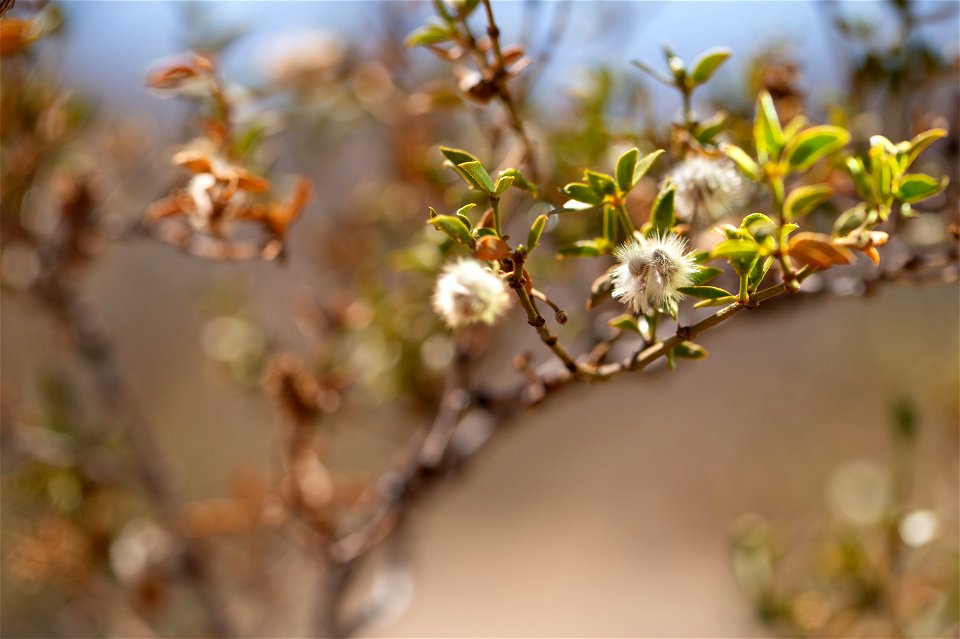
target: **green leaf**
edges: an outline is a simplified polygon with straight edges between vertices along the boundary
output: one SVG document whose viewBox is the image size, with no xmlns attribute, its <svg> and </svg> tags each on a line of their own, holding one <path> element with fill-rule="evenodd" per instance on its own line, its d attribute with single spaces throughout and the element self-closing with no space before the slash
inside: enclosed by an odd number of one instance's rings
<svg viewBox="0 0 960 639">
<path fill-rule="evenodd" d="M 715 258 L 724 258 L 730 260 L 746 260 L 756 256 L 760 248 L 754 240 L 735 239 L 721 241 L 712 248 L 711 256 Z"/>
<path fill-rule="evenodd" d="M 733 294 L 721 288 L 710 286 L 689 286 L 676 289 L 682 294 L 703 299 L 717 299 L 731 295 Z"/>
<path fill-rule="evenodd" d="M 722 269 L 710 266 L 700 267 L 700 269 L 690 277 L 694 286 L 698 286 L 710 281 L 722 274 Z M 709 258 L 709 253 L 706 254 Z"/>
<path fill-rule="evenodd" d="M 941 192 L 948 184 L 948 178 L 944 177 L 939 180 L 930 176 L 923 174 L 909 174 L 902 178 L 896 194 L 897 198 L 904 202 L 913 203 L 929 198 Z"/>
<path fill-rule="evenodd" d="M 534 221 L 529 231 L 527 244 L 529 252 L 538 246 L 542 233 L 548 220 L 548 216 L 541 214 Z"/>
<path fill-rule="evenodd" d="M 474 240 L 467 225 L 458 217 L 445 215 L 438 215 L 429 219 L 427 223 L 431 224 L 452 239 L 456 241 L 472 247 L 474 244 Z"/>
<path fill-rule="evenodd" d="M 651 227 L 648 233 L 648 237 L 657 234 L 664 235 L 672 229 L 675 220 L 674 211 L 674 201 L 676 189 L 674 184 L 667 182 L 658 194 L 651 208 Z"/>
<path fill-rule="evenodd" d="M 602 255 L 609 244 L 604 238 L 597 238 L 593 240 L 581 240 L 569 245 L 563 246 L 558 249 L 558 256 L 563 257 L 590 257 Z"/>
<path fill-rule="evenodd" d="M 692 342 L 684 341 L 673 348 L 673 351 L 677 357 L 689 359 L 704 359 L 709 353 L 702 347 Z"/>
<path fill-rule="evenodd" d="M 511 176 L 500 176 L 497 181 L 495 185 L 494 192 L 496 195 L 500 195 L 506 191 L 514 182 L 515 178 Z"/>
<path fill-rule="evenodd" d="M 719 47 L 713 48 L 701 54 L 697 60 L 693 63 L 693 70 L 689 76 L 695 85 L 702 84 L 710 79 L 720 65 L 724 63 L 732 54 L 730 50 L 726 48 Z"/>
<path fill-rule="evenodd" d="M 490 176 L 479 161 L 474 160 L 456 165 L 468 174 L 477 184 L 483 190 L 489 194 L 493 194 L 496 188 Z"/>
<path fill-rule="evenodd" d="M 441 146 L 439 150 L 445 158 L 455 165 L 455 166 L 463 163 L 475 161 L 479 163 L 479 159 L 464 150 Z"/>
<path fill-rule="evenodd" d="M 728 113 L 722 111 L 701 122 L 694 128 L 694 135 L 701 144 L 711 144 L 714 138 L 725 129 Z"/>
<path fill-rule="evenodd" d="M 704 300 L 695 304 L 693 308 L 699 308 L 721 306 L 725 306 L 737 301 L 737 296 L 731 295 L 726 297 L 710 300 Z"/>
<path fill-rule="evenodd" d="M 410 47 L 438 44 L 452 40 L 453 36 L 448 28 L 442 25 L 434 24 L 427 24 L 415 30 L 408 35 L 404 42 L 405 46 Z"/>
<path fill-rule="evenodd" d="M 907 154 L 907 161 L 904 169 L 910 166 L 924 149 L 931 144 L 947 135 L 947 131 L 941 128 L 937 128 L 920 133 L 910 140 L 909 144 L 910 148 Z"/>
<path fill-rule="evenodd" d="M 847 144 L 850 140 L 850 133 L 843 128 L 829 125 L 819 125 L 802 131 L 794 138 L 789 143 L 786 150 L 786 158 L 791 169 L 800 172 L 808 170 L 815 162 L 829 154 L 838 150 Z"/>
<path fill-rule="evenodd" d="M 777 158 L 785 142 L 784 136 L 772 97 L 767 91 L 761 91 L 758 96 L 754 128 L 754 138 L 760 164 L 766 163 L 770 159 Z"/>
<path fill-rule="evenodd" d="M 602 203 L 603 198 L 596 190 L 589 185 L 581 183 L 570 183 L 563 187 L 562 191 L 574 200 L 588 204 L 592 206 L 596 206 Z"/>
<path fill-rule="evenodd" d="M 617 185 L 622 192 L 629 192 L 634 185 L 633 174 L 639 155 L 639 150 L 634 147 L 621 155 L 616 164 L 616 177 Z"/>
<path fill-rule="evenodd" d="M 774 256 L 770 256 L 763 260 L 758 260 L 751 271 L 748 280 L 748 289 L 752 291 L 756 290 L 762 282 L 775 260 Z"/>
<path fill-rule="evenodd" d="M 791 140 L 807 123 L 807 119 L 804 115 L 800 114 L 795 116 L 784 126 L 783 131 L 785 140 Z"/>
<path fill-rule="evenodd" d="M 477 205 L 474 203 L 470 203 L 465 205 L 456 211 L 455 215 L 459 219 L 466 225 L 468 229 L 472 229 L 473 224 L 472 223 L 467 215 L 468 212 L 473 209 Z"/>
<path fill-rule="evenodd" d="M 658 149 L 639 160 L 634 167 L 631 182 L 631 188 L 633 188 L 643 177 L 649 170 L 657 159 L 664 154 L 664 150 Z"/>
<path fill-rule="evenodd" d="M 873 191 L 867 170 L 862 160 L 856 157 L 848 157 L 845 162 L 845 166 L 850 174 L 853 180 L 859 194 L 865 199 L 872 200 L 873 196 Z"/>
<path fill-rule="evenodd" d="M 759 181 L 762 176 L 760 168 L 756 162 L 741 148 L 732 144 L 724 143 L 720 145 L 720 150 L 731 160 L 735 163 L 746 176 L 755 181 Z"/>
<path fill-rule="evenodd" d="M 867 219 L 867 214 L 866 207 L 862 204 L 860 204 L 842 213 L 836 220 L 833 227 L 833 235 L 839 237 L 845 236 L 854 230 L 864 225 Z"/>
<path fill-rule="evenodd" d="M 521 174 L 520 171 L 514 168 L 508 168 L 499 173 L 500 178 L 506 177 L 510 177 L 514 178 L 513 186 L 527 191 L 533 193 L 537 193 L 537 188 L 535 184 Z"/>
<path fill-rule="evenodd" d="M 768 226 L 774 226 L 775 224 L 773 220 L 764 214 L 760 213 L 753 213 L 744 217 L 741 222 L 740 227 L 752 235 L 754 234 L 754 229 L 759 225 Z"/>
<path fill-rule="evenodd" d="M 787 224 L 783 224 L 780 228 L 780 245 L 787 245 L 788 235 L 799 228 L 799 225 L 794 223 L 789 223 Z"/>
<path fill-rule="evenodd" d="M 639 334 L 641 333 L 637 317 L 628 313 L 616 317 L 608 321 L 608 325 L 614 328 Z"/>
<path fill-rule="evenodd" d="M 459 208 L 456 212 L 457 215 L 465 215 L 478 205 L 475 203 L 469 203 Z"/>
<path fill-rule="evenodd" d="M 684 86 L 686 83 L 687 72 L 683 61 L 672 52 L 667 46 L 663 46 L 663 50 L 667 63 L 669 69 L 674 78 L 675 82 L 677 86 Z"/>
<path fill-rule="evenodd" d="M 659 309 L 659 312 L 676 320 L 679 312 L 679 305 L 678 300 L 674 297 L 667 297 L 664 301 Z"/>
<path fill-rule="evenodd" d="M 785 201 L 783 211 L 784 219 L 790 221 L 798 219 L 810 213 L 820 204 L 828 199 L 833 194 L 833 188 L 826 184 L 819 184 L 799 187 L 790 192 Z"/>
<path fill-rule="evenodd" d="M 612 195 L 615 191 L 616 187 L 615 182 L 613 177 L 608 175 L 587 169 L 584 172 L 584 177 L 595 190 L 602 195 Z"/>
<path fill-rule="evenodd" d="M 711 259 L 710 252 L 709 250 L 698 250 L 693 252 L 692 256 L 693 260 L 696 264 L 701 265 L 705 263 Z M 702 267 L 705 268 L 714 268 L 712 267 Z M 701 283 L 700 281 L 695 283 Z"/>
</svg>

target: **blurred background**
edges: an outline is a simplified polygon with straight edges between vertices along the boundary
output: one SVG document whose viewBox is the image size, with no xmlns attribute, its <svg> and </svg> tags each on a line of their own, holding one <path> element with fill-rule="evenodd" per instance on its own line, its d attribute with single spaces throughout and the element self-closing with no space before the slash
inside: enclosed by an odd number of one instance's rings
<svg viewBox="0 0 960 639">
<path fill-rule="evenodd" d="M 447 67 L 423 49 L 403 50 L 402 38 L 432 12 L 428 2 L 115 2 L 61 2 L 62 25 L 34 48 L 28 77 L 69 92 L 66 142 L 56 158 L 22 194 L 18 223 L 40 237 L 54 232 L 57 171 L 86 176 L 103 234 L 73 280 L 93 323 L 109 335 L 119 369 L 172 472 L 177 504 L 200 508 L 278 473 L 276 410 L 259 385 L 272 354 L 286 350 L 346 361 L 362 372 L 363 389 L 321 426 L 330 466 L 374 475 L 425 419 L 450 347 L 408 305 L 429 295 L 428 275 L 386 276 L 413 258 L 390 241 L 434 247 L 421 231 L 428 207 L 454 209 L 463 190 L 439 170 L 438 144 L 469 148 L 496 162 L 509 143 L 490 144 L 483 131 L 499 118 L 496 108 L 463 104 Z M 512 421 L 472 462 L 414 508 L 402 532 L 402 570 L 379 571 L 375 559 L 357 589 L 387 589 L 390 603 L 361 634 L 368 636 L 893 636 L 882 606 L 865 594 L 876 575 L 862 576 L 889 508 L 895 508 L 904 577 L 895 594 L 904 636 L 958 636 L 958 447 L 960 443 L 960 302 L 955 284 L 869 286 L 849 277 L 819 282 L 819 293 L 766 306 L 703 337 L 710 356 L 674 371 L 622 376 L 607 384 L 571 388 Z M 880 131 L 896 142 L 914 134 L 915 119 L 952 129 L 925 170 L 957 181 L 960 28 L 955 3 L 821 2 L 532 2 L 493 2 L 506 42 L 526 41 L 531 59 L 523 106 L 553 182 L 574 181 L 583 166 L 609 167 L 626 144 L 666 137 L 680 100 L 628 63 L 639 58 L 659 63 L 664 42 L 687 60 L 717 44 L 735 51 L 693 107 L 709 115 L 717 105 L 750 119 L 756 89 L 776 87 L 813 121 L 843 121 L 860 141 Z M 36 549 L 55 520 L 79 521 L 95 507 L 88 480 L 49 461 L 24 461 L 21 423 L 84 442 L 77 450 L 122 451 L 110 415 L 58 320 L 27 294 L 43 272 L 30 247 L 6 221 L 13 207 L 5 201 L 1 371 L 4 407 L 2 632 L 3 636 L 198 636 L 198 613 L 183 587 L 126 583 L 118 545 L 152 520 L 144 500 L 122 480 L 99 556 L 109 585 L 130 589 L 135 615 L 116 613 L 99 626 L 56 577 L 72 570 Z M 301 174 L 313 181 L 314 194 L 287 240 L 287 263 L 204 261 L 125 230 L 182 177 L 168 157 L 196 134 L 193 102 L 159 99 L 143 82 L 160 60 L 193 48 L 216 49 L 224 77 L 235 84 L 236 120 L 264 137 L 253 162 L 278 176 Z M 316 612 L 317 575 L 294 544 L 231 530 L 216 554 L 215 576 L 230 594 L 226 610 L 248 636 L 307 636 Z M 480 373 L 495 381 L 511 380 L 510 358 L 523 347 L 546 359 L 515 310 L 503 341 L 484 356 Z M 573 316 L 595 271 L 563 262 L 546 286 Z M 919 246 L 950 242 L 938 224 L 921 215 L 903 233 Z M 353 328 L 335 348 L 316 336 L 335 316 Z M 957 222 L 954 185 L 929 210 Z M 400 341 L 386 319 L 394 313 L 415 345 Z M 514 208 L 519 228 L 536 214 L 528 202 Z M 4 77 L 5 101 L 26 86 Z M 837 613 L 832 597 L 866 602 Z M 439 258 L 420 257 L 420 270 L 435 274 Z M 72 557 L 87 557 L 62 540 L 53 544 Z M 573 341 L 587 319 L 560 330 Z M 287 191 L 292 178 L 276 177 L 277 189 Z M 21 184 L 4 175 L 8 196 Z M 40 6 L 17 2 L 26 14 Z"/>
</svg>

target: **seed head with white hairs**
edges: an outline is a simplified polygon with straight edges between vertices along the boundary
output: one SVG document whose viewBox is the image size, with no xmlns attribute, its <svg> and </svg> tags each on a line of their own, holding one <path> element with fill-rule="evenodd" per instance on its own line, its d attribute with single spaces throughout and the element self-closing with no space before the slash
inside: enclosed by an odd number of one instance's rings
<svg viewBox="0 0 960 639">
<path fill-rule="evenodd" d="M 713 158 L 697 155 L 686 159 L 671 170 L 666 178 L 676 186 L 675 205 L 677 216 L 684 221 L 705 225 L 709 225 L 734 212 L 748 200 L 751 190 L 751 183 L 743 177 L 732 162 L 726 158 Z"/>
<path fill-rule="evenodd" d="M 495 272 L 475 259 L 462 259 L 446 265 L 437 281 L 432 301 L 433 307 L 449 327 L 456 328 L 476 323 L 493 324 L 509 306 L 510 301 L 509 290 L 502 280 Z"/>
<path fill-rule="evenodd" d="M 614 255 L 620 263 L 612 273 L 613 288 L 612 295 L 637 313 L 650 314 L 672 299 L 678 301 L 684 297 L 677 289 L 693 285 L 693 277 L 699 269 L 691 254 L 686 252 L 686 240 L 673 232 L 646 238 L 634 238 L 616 249 Z"/>
</svg>

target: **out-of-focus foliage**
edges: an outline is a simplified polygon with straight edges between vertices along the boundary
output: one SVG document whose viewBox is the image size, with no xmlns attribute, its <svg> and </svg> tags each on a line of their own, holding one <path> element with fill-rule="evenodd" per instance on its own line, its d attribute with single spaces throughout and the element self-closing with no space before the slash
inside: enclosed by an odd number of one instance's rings
<svg viewBox="0 0 960 639">
<path fill-rule="evenodd" d="M 704 358 L 703 334 L 743 312 L 792 294 L 868 292 L 885 280 L 951 282 L 957 279 L 957 132 L 949 125 L 956 108 L 956 60 L 947 60 L 915 32 L 930 15 L 912 2 L 893 3 L 901 33 L 889 48 L 872 42 L 870 32 L 829 11 L 854 61 L 847 94 L 812 104 L 790 52 L 760 53 L 746 65 L 745 91 L 724 101 L 714 90 L 716 74 L 746 52 L 712 44 L 689 62 L 664 46 L 664 68 L 642 61 L 595 69 L 563 95 L 530 89 L 563 42 L 563 23 L 551 26 L 541 47 L 509 41 L 488 0 L 436 0 L 425 23 L 406 2 L 380 5 L 377 28 L 355 40 L 318 30 L 276 40 L 239 64 L 260 69 L 260 77 L 240 87 L 226 70 L 243 32 L 217 24 L 215 6 L 184 5 L 184 38 L 191 50 L 156 64 L 145 79 L 151 93 L 185 101 L 189 114 L 171 149 L 144 148 L 137 133 L 100 117 L 93 100 L 75 96 L 56 73 L 57 5 L 20 6 L 0 22 L 2 275 L 3 292 L 34 304 L 55 320 L 85 374 L 67 366 L 41 380 L 4 378 L 3 427 L 6 577 L 18 597 L 45 597 L 41 607 L 66 611 L 54 621 L 33 621 L 48 634 L 206 634 L 232 636 L 260 634 L 281 603 L 285 575 L 272 573 L 276 555 L 295 547 L 301 566 L 321 576 L 310 635 L 347 636 L 404 607 L 402 534 L 416 500 L 464 465 L 498 428 L 565 387 Z M 202 303 L 209 316 L 198 342 L 217 373 L 246 391 L 261 389 L 277 410 L 274 474 L 237 470 L 222 496 L 184 502 L 104 331 L 84 304 L 84 277 L 107 243 L 150 239 L 206 261 L 266 261 L 292 278 L 309 269 L 309 291 L 282 309 L 252 309 L 243 290 L 212 289 Z M 936 514 L 912 508 L 901 482 L 872 519 L 830 522 L 823 536 L 825 559 L 815 571 L 794 570 L 782 562 L 768 525 L 751 518 L 738 527 L 734 570 L 770 629 L 790 635 L 938 634 L 957 627 L 956 575 L 938 572 L 958 551 L 947 544 L 913 566 L 912 548 L 932 548 Z M 884 472 L 871 465 L 837 477 L 839 498 Z M 301 335 L 281 337 L 268 329 L 270 315 L 291 315 Z M 679 106 L 676 122 L 658 122 L 646 108 L 656 99 Z M 911 412 L 902 409 L 898 445 L 909 450 L 917 436 Z M 378 420 L 388 423 L 375 447 L 360 426 Z M 111 197 L 137 209 L 133 217 L 106 214 Z M 354 592 L 365 569 L 375 574 L 369 592 Z M 159 173 L 173 164 L 172 182 Z"/>
</svg>

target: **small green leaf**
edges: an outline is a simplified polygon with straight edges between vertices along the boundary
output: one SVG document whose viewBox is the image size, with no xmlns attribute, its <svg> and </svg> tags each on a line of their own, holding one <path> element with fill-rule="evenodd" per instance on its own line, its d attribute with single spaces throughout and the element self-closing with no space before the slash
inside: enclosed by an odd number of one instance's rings
<svg viewBox="0 0 960 639">
<path fill-rule="evenodd" d="M 685 340 L 673 348 L 673 351 L 677 357 L 689 359 L 703 359 L 709 354 L 704 348 L 697 344 Z"/>
<path fill-rule="evenodd" d="M 537 193 L 537 188 L 535 184 L 521 174 L 520 171 L 514 168 L 508 168 L 499 173 L 500 178 L 506 177 L 510 177 L 514 178 L 513 186 L 527 191 L 533 193 Z"/>
<path fill-rule="evenodd" d="M 701 144 L 711 144 L 716 136 L 723 131 L 726 125 L 728 114 L 721 110 L 720 112 L 701 122 L 694 128 L 694 135 Z"/>
<path fill-rule="evenodd" d="M 947 131 L 941 128 L 936 128 L 921 133 L 910 140 L 909 144 L 910 148 L 907 154 L 907 160 L 905 169 L 911 165 L 922 151 L 931 144 L 947 135 Z"/>
<path fill-rule="evenodd" d="M 690 286 L 676 289 L 682 294 L 703 299 L 717 299 L 732 295 L 731 293 L 721 288 L 710 286 Z"/>
<path fill-rule="evenodd" d="M 563 187 L 562 191 L 576 201 L 588 204 L 592 206 L 596 206 L 602 203 L 603 198 L 596 190 L 589 185 L 581 183 L 570 183 Z"/>
<path fill-rule="evenodd" d="M 474 240 L 467 225 L 458 217 L 445 215 L 438 215 L 429 219 L 427 223 L 431 224 L 452 239 L 456 241 L 472 247 L 474 244 Z"/>
<path fill-rule="evenodd" d="M 584 177 L 589 183 L 591 187 L 601 195 L 611 195 L 615 192 L 616 184 L 612 176 L 587 169 L 584 172 Z"/>
<path fill-rule="evenodd" d="M 873 192 L 866 167 L 861 159 L 856 157 L 848 157 L 845 162 L 845 166 L 850 174 L 853 180 L 859 194 L 865 199 L 871 200 L 873 196 Z"/>
<path fill-rule="evenodd" d="M 659 309 L 659 312 L 670 317 L 675 320 L 677 319 L 679 308 L 678 300 L 674 297 L 667 297 Z"/>
<path fill-rule="evenodd" d="M 735 163 L 746 176 L 755 181 L 759 181 L 762 176 L 760 168 L 754 160 L 741 148 L 732 144 L 724 143 L 720 145 L 720 150 L 731 160 Z"/>
<path fill-rule="evenodd" d="M 670 71 L 677 86 L 685 86 L 687 73 L 683 60 L 678 57 L 666 46 L 664 46 L 663 51 Z"/>
<path fill-rule="evenodd" d="M 931 197 L 941 192 L 948 184 L 948 178 L 944 177 L 939 180 L 930 176 L 923 174 L 909 174 L 902 178 L 896 194 L 897 198 L 904 202 L 913 203 L 918 202 Z"/>
<path fill-rule="evenodd" d="M 497 181 L 494 188 L 494 192 L 496 195 L 500 195 L 506 191 L 514 182 L 515 178 L 511 176 L 500 176 Z"/>
<path fill-rule="evenodd" d="M 801 131 L 787 146 L 786 155 L 789 166 L 794 171 L 803 172 L 809 169 L 815 162 L 829 154 L 838 150 L 847 144 L 850 140 L 850 133 L 843 128 L 829 125 L 820 125 Z"/>
<path fill-rule="evenodd" d="M 639 334 L 641 333 L 637 317 L 631 314 L 623 314 L 608 321 L 608 325 L 623 331 L 633 332 Z"/>
<path fill-rule="evenodd" d="M 558 249 L 558 257 L 590 257 L 602 255 L 610 244 L 603 238 L 596 238 L 593 240 L 581 240 L 569 245 L 563 246 Z"/>
<path fill-rule="evenodd" d="M 694 286 L 698 286 L 710 281 L 722 274 L 722 269 L 710 266 L 700 267 L 700 269 L 690 277 Z M 707 252 L 707 256 L 709 257 L 709 253 Z"/>
<path fill-rule="evenodd" d="M 699 251 L 694 251 L 692 256 L 693 260 L 696 264 L 701 265 L 712 259 L 709 250 L 697 250 Z M 714 268 L 712 267 L 702 267 L 705 268 Z M 701 282 L 694 282 L 697 283 L 703 283 Z"/>
<path fill-rule="evenodd" d="M 472 229 L 473 224 L 467 215 L 468 212 L 473 209 L 477 205 L 474 203 L 469 203 L 456 211 L 455 215 L 459 219 L 466 225 L 468 229 Z"/>
<path fill-rule="evenodd" d="M 756 234 L 754 230 L 759 226 L 776 226 L 773 220 L 764 214 L 760 213 L 753 213 L 744 217 L 740 224 L 740 228 L 745 230 L 752 235 Z"/>
<path fill-rule="evenodd" d="M 810 213 L 820 204 L 828 199 L 833 194 L 833 188 L 826 184 L 819 184 L 799 187 L 790 192 L 785 201 L 783 211 L 784 219 L 790 221 L 798 219 Z"/>
<path fill-rule="evenodd" d="M 538 246 L 542 233 L 548 220 L 548 216 L 541 214 L 534 221 L 529 231 L 527 245 L 529 250 L 531 251 Z"/>
<path fill-rule="evenodd" d="M 674 184 L 667 182 L 658 194 L 651 208 L 651 227 L 648 234 L 650 236 L 657 234 L 663 235 L 670 231 L 674 224 L 675 219 L 674 212 L 674 201 L 676 189 Z"/>
<path fill-rule="evenodd" d="M 786 245 L 787 243 L 788 237 L 791 233 L 799 228 L 799 225 L 794 223 L 789 223 L 787 224 L 783 224 L 780 228 L 780 245 Z"/>
<path fill-rule="evenodd" d="M 452 40 L 453 36 L 448 28 L 442 25 L 434 24 L 427 24 L 415 30 L 408 35 L 404 42 L 405 46 L 410 47 L 438 44 Z"/>
<path fill-rule="evenodd" d="M 866 208 L 862 203 L 842 213 L 836 220 L 833 227 L 833 235 L 839 237 L 845 236 L 854 230 L 864 225 L 867 220 L 867 213 Z"/>
<path fill-rule="evenodd" d="M 464 150 L 441 146 L 439 150 L 445 158 L 454 164 L 455 166 L 463 163 L 475 161 L 479 163 L 479 159 Z"/>
<path fill-rule="evenodd" d="M 621 155 L 616 164 L 616 179 L 618 187 L 623 192 L 629 192 L 634 185 L 633 174 L 639 155 L 639 150 L 634 147 Z"/>
<path fill-rule="evenodd" d="M 783 131 L 785 140 L 791 140 L 807 123 L 807 119 L 804 115 L 800 114 L 795 116 L 784 126 Z"/>
<path fill-rule="evenodd" d="M 461 215 L 466 216 L 471 210 L 478 205 L 475 203 L 469 203 L 459 208 L 456 212 L 457 215 Z"/>
<path fill-rule="evenodd" d="M 479 161 L 470 161 L 456 165 L 461 169 L 467 173 L 477 184 L 484 191 L 489 194 L 495 193 L 495 185 L 490 176 Z"/>
<path fill-rule="evenodd" d="M 731 260 L 746 260 L 757 255 L 759 247 L 755 241 L 742 239 L 731 239 L 722 241 L 713 247 L 711 254 L 713 258 L 723 258 Z"/>
<path fill-rule="evenodd" d="M 721 306 L 725 306 L 737 301 L 737 296 L 731 295 L 726 297 L 709 300 L 704 300 L 695 304 L 693 308 L 699 308 Z"/>
<path fill-rule="evenodd" d="M 745 217 L 741 223 L 740 229 L 746 233 L 746 236 L 741 234 L 739 238 L 729 238 L 732 239 L 753 239 L 761 246 L 762 252 L 767 252 L 774 251 L 777 245 L 775 239 L 776 231 L 778 227 L 768 216 L 760 213 L 754 213 Z"/>
<path fill-rule="evenodd" d="M 758 260 L 751 271 L 748 280 L 748 290 L 753 291 L 757 289 L 762 282 L 775 260 L 774 256 L 770 256 L 763 260 Z"/>
<path fill-rule="evenodd" d="M 785 142 L 784 136 L 772 97 L 767 91 L 761 91 L 758 96 L 754 128 L 754 138 L 759 160 L 762 165 L 770 159 L 777 158 Z"/>
<path fill-rule="evenodd" d="M 633 188 L 643 177 L 649 170 L 657 159 L 664 154 L 664 150 L 658 149 L 645 156 L 637 162 L 634 167 L 631 182 L 631 188 Z"/>
<path fill-rule="evenodd" d="M 720 47 L 711 49 L 701 54 L 697 60 L 693 63 L 693 70 L 689 76 L 695 85 L 702 84 L 710 79 L 720 65 L 724 63 L 732 54 L 729 49 Z"/>
</svg>

